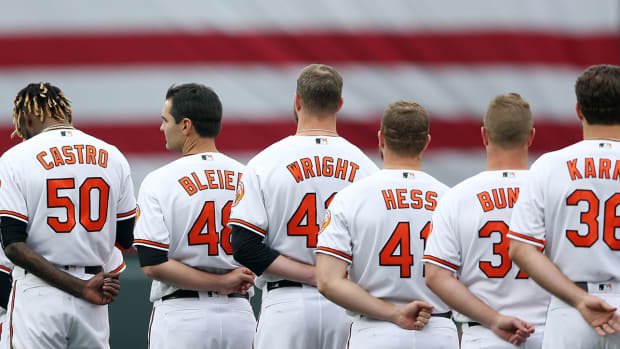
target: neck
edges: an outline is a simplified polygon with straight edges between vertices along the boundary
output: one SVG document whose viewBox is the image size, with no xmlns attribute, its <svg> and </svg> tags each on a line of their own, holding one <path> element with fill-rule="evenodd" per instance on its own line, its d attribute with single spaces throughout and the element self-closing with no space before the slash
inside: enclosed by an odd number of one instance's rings
<svg viewBox="0 0 620 349">
<path fill-rule="evenodd" d="M 42 123 L 35 123 L 32 128 L 32 134 L 33 136 L 43 132 L 56 129 L 67 128 L 74 128 L 71 124 L 65 121 L 58 120 L 51 117 L 47 117 Z"/>
<path fill-rule="evenodd" d="M 612 125 L 590 125 L 583 121 L 583 138 L 587 140 L 588 139 L 607 139 L 616 141 L 620 141 L 620 124 Z"/>
<path fill-rule="evenodd" d="M 318 135 L 337 136 L 336 121 L 336 114 L 330 115 L 319 116 L 315 115 L 307 114 L 300 112 L 298 121 L 296 134 L 304 136 Z"/>
<path fill-rule="evenodd" d="M 422 155 L 418 154 L 417 156 L 411 157 L 407 157 L 395 154 L 384 148 L 383 151 L 383 169 L 406 169 L 422 171 Z"/>
<path fill-rule="evenodd" d="M 490 171 L 497 170 L 513 169 L 517 170 L 521 169 L 526 170 L 528 169 L 528 156 L 527 145 L 510 149 L 505 149 L 489 144 L 486 149 L 487 151 L 487 165 L 486 170 Z"/>
<path fill-rule="evenodd" d="M 183 146 L 182 155 L 186 155 L 197 154 L 207 152 L 218 152 L 216 148 L 215 142 L 215 138 L 201 137 L 188 137 L 185 141 Z"/>
</svg>

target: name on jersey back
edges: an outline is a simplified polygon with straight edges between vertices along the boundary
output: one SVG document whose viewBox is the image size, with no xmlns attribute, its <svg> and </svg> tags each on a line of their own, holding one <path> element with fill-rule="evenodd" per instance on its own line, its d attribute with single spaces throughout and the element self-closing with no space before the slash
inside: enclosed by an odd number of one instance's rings
<svg viewBox="0 0 620 349">
<path fill-rule="evenodd" d="M 242 173 L 229 170 L 205 170 L 198 173 L 194 172 L 177 180 L 189 196 L 201 191 L 209 189 L 221 189 L 234 191 Z"/>
<path fill-rule="evenodd" d="M 359 165 L 352 161 L 339 158 L 335 159 L 326 155 L 325 157 L 314 156 L 313 159 L 307 158 L 302 158 L 288 165 L 286 167 L 298 184 L 306 179 L 317 177 L 319 176 L 337 178 L 351 182 L 354 181 Z"/>
<path fill-rule="evenodd" d="M 37 154 L 36 158 L 39 162 L 46 170 L 50 170 L 55 167 L 76 164 L 90 164 L 99 166 L 103 168 L 107 168 L 108 152 L 103 149 L 99 149 L 92 145 L 87 145 L 79 144 L 77 145 L 69 145 L 61 147 L 60 150 L 56 147 L 49 148 L 49 151 L 43 151 Z"/>
<path fill-rule="evenodd" d="M 613 175 L 611 171 L 612 165 L 612 160 L 605 158 L 601 158 L 596 161 L 590 157 L 591 158 L 579 159 L 574 159 L 567 162 L 567 169 L 572 180 L 592 178 L 607 179 L 620 180 L 620 160 L 616 160 L 613 169 Z"/>
</svg>

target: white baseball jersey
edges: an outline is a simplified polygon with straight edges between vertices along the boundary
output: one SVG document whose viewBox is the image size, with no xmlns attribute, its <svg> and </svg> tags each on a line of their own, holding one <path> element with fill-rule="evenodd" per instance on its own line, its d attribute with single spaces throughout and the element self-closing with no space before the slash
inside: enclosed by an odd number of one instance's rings
<svg viewBox="0 0 620 349">
<path fill-rule="evenodd" d="M 552 262 L 570 279 L 574 281 L 595 282 L 612 280 L 620 282 L 620 237 L 619 233 L 620 217 L 620 142 L 605 140 L 585 140 L 560 150 L 543 155 L 532 165 L 529 176 L 514 211 L 510 226 L 510 238 L 545 248 L 545 252 Z"/>
<path fill-rule="evenodd" d="M 126 264 L 123 257 L 121 250 L 115 247 L 113 250 L 111 255 L 107 262 L 103 266 L 103 271 L 109 273 L 122 273 L 126 268 Z"/>
<path fill-rule="evenodd" d="M 335 197 L 326 213 L 316 252 L 328 254 L 351 264 L 349 278 L 366 290 L 373 296 L 394 304 L 402 305 L 415 300 L 423 300 L 434 306 L 434 313 L 448 312 L 449 308 L 425 285 L 423 264 L 421 263 L 425 242 L 431 229 L 430 220 L 439 199 L 448 187 L 424 172 L 412 170 L 385 169 L 344 189 Z"/>
<path fill-rule="evenodd" d="M 238 225 L 248 229 L 265 238 L 265 243 L 280 253 L 307 264 L 315 265 L 315 256 L 313 252 L 317 244 L 318 233 L 325 210 L 336 193 L 348 185 L 377 171 L 377 166 L 360 150 L 343 138 L 326 136 L 290 136 L 265 149 L 250 161 L 237 190 L 237 200 L 232 209 L 229 224 Z M 271 281 L 281 279 L 265 273 L 257 279 L 257 286 L 262 287 L 264 281 Z"/>
<path fill-rule="evenodd" d="M 59 129 L 43 132 L 11 148 L 0 158 L 0 216 L 8 216 L 27 223 L 27 245 L 54 265 L 101 266 L 108 260 L 114 246 L 117 220 L 129 219 L 135 216 L 136 206 L 129 166 L 124 156 L 113 146 L 75 129 Z"/>
<path fill-rule="evenodd" d="M 516 264 L 512 263 L 508 255 L 509 239 L 505 236 L 509 231 L 509 224 L 513 209 L 528 174 L 528 170 L 498 170 L 482 172 L 460 183 L 445 194 L 432 218 L 433 230 L 428 240 L 423 262 L 431 263 L 455 272 L 459 280 L 480 300 L 503 315 L 515 316 L 538 327 L 544 325 L 547 307 L 550 299 L 549 294 L 519 270 Z"/>
<path fill-rule="evenodd" d="M 10 275 L 12 271 L 14 266 L 13 264 L 4 253 L 3 250 L 0 250 L 0 272 Z"/>
<path fill-rule="evenodd" d="M 226 225 L 235 194 L 235 190 L 244 168 L 242 164 L 221 153 L 202 153 L 183 157 L 148 174 L 143 181 L 140 189 L 138 201 L 140 209 L 140 216 L 136 224 L 134 245 L 158 249 L 167 252 L 168 257 L 203 271 L 214 273 L 225 273 L 240 266 L 233 258 L 230 237 L 231 229 Z M 177 290 L 177 288 L 157 280 L 153 280 L 150 299 L 154 301 Z"/>
</svg>

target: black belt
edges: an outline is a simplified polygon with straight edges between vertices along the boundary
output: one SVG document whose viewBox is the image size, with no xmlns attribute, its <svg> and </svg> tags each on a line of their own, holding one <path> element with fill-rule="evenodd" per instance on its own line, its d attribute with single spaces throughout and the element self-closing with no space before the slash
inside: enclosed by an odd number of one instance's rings
<svg viewBox="0 0 620 349">
<path fill-rule="evenodd" d="M 467 323 L 469 327 L 478 326 L 483 326 L 478 322 L 467 322 Z"/>
<path fill-rule="evenodd" d="M 273 282 L 268 282 L 267 285 L 267 290 L 269 291 L 280 288 L 287 287 L 303 287 L 303 284 L 298 282 L 287 280 L 281 280 Z"/>
<path fill-rule="evenodd" d="M 83 271 L 87 274 L 95 275 L 101 272 L 103 272 L 103 267 L 101 266 L 85 266 Z M 71 270 L 72 268 L 76 268 L 76 266 L 70 265 L 65 265 L 63 266 L 59 266 L 58 268 L 65 270 Z M 24 270 L 24 274 L 26 274 L 31 273 L 27 270 Z"/>
<path fill-rule="evenodd" d="M 198 291 L 188 290 L 183 290 L 181 289 L 162 297 L 162 301 L 174 299 L 185 298 L 199 298 L 199 295 Z M 249 299 L 249 295 L 240 293 L 231 293 L 227 295 L 230 298 L 240 298 Z M 217 295 L 217 293 L 213 291 L 207 291 L 207 296 L 210 297 Z"/>
<path fill-rule="evenodd" d="M 447 311 L 449 312 L 439 313 L 434 313 L 430 315 L 433 317 L 441 317 L 450 319 L 452 316 L 452 311 Z"/>
<path fill-rule="evenodd" d="M 585 291 L 588 292 L 588 283 L 586 282 L 575 282 L 576 285 Z"/>
</svg>

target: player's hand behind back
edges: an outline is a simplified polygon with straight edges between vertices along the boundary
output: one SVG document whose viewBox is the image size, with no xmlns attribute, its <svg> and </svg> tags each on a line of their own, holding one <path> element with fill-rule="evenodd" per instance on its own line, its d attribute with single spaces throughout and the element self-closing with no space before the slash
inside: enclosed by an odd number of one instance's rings
<svg viewBox="0 0 620 349">
<path fill-rule="evenodd" d="M 216 291 L 220 294 L 224 295 L 232 293 L 240 293 L 245 294 L 254 284 L 255 274 L 249 269 L 245 267 L 239 267 L 227 273 L 222 275 L 222 282 L 220 288 Z"/>
<path fill-rule="evenodd" d="M 530 335 L 530 334 L 534 333 L 534 327 L 530 324 L 514 317 L 499 315 L 495 322 L 489 328 L 499 337 L 517 346 L 518 346 L 525 342 Z"/>
<path fill-rule="evenodd" d="M 108 273 L 100 272 L 85 282 L 85 284 L 82 290 L 82 298 L 94 304 L 103 305 L 111 303 L 120 292 L 120 282 L 118 279 L 119 273 Z"/>
<path fill-rule="evenodd" d="M 599 335 L 604 336 L 607 334 L 613 334 L 617 331 L 620 331 L 620 316 L 616 312 L 617 308 L 613 307 L 600 298 L 587 294 L 576 307 L 583 317 L 595 330 Z"/>
<path fill-rule="evenodd" d="M 423 301 L 414 301 L 397 307 L 396 317 L 394 323 L 395 323 L 402 328 L 409 330 L 421 330 L 428 322 L 431 317 L 433 306 Z"/>
</svg>

